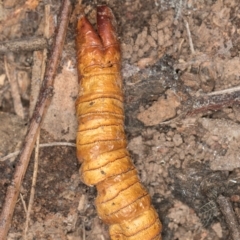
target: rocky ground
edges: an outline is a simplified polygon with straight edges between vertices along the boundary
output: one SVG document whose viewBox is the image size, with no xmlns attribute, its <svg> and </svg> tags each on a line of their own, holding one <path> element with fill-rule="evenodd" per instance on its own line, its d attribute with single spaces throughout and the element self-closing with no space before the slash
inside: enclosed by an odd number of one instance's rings
<svg viewBox="0 0 240 240">
<path fill-rule="evenodd" d="M 240 221 L 240 151 L 239 147 L 240 135 L 239 125 L 240 118 L 239 109 L 240 61 L 239 57 L 240 43 L 240 3 L 236 0 L 193 0 L 117 1 L 104 1 L 111 7 L 116 17 L 122 52 L 122 73 L 124 80 L 126 127 L 129 150 L 143 183 L 148 189 L 163 224 L 163 240 L 220 240 L 237 239 L 228 224 L 228 218 L 221 203 L 221 197 L 227 199 L 236 219 Z M 76 15 L 74 10 L 72 15 L 58 73 L 55 82 L 53 100 L 45 117 L 40 136 L 40 143 L 51 143 L 48 147 L 44 146 L 40 148 L 38 173 L 33 206 L 25 239 L 109 240 L 107 228 L 97 216 L 94 204 L 96 193 L 95 187 L 87 187 L 80 181 L 78 170 L 80 166 L 77 161 L 75 147 L 66 145 L 75 142 L 77 124 L 75 115 L 74 104 L 77 94 L 77 79 L 75 49 L 75 33 Z M 9 154 L 21 149 L 22 144 L 32 110 L 38 94 L 44 52 L 42 51 L 9 53 L 0 56 L 0 210 L 4 201 L 5 194 L 15 167 L 15 157 L 3 158 Z M 60 3 L 56 1 L 8 1 L 0 4 L 0 42 L 42 36 L 49 22 L 49 35 L 54 34 Z M 24 204 L 28 205 L 34 168 L 34 160 L 32 158 L 21 188 L 21 195 L 16 207 L 8 239 L 24 239 L 26 215 Z M 83 8 L 91 22 L 95 24 L 96 6 L 103 1 L 93 1 L 74 2 L 75 10 Z M 56 146 L 56 142 L 63 142 L 63 146 Z"/>
</svg>

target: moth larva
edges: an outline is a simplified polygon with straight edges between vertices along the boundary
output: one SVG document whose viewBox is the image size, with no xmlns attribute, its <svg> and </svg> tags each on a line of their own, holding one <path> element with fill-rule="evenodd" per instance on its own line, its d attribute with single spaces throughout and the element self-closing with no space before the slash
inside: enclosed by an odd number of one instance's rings
<svg viewBox="0 0 240 240">
<path fill-rule="evenodd" d="M 77 154 L 78 158 L 81 163 L 80 175 L 84 183 L 91 186 L 96 185 L 98 193 L 95 203 L 99 217 L 110 226 L 110 233 L 111 239 L 142 240 L 150 240 L 161 239 L 161 230 L 162 226 L 157 213 L 151 204 L 151 200 L 147 191 L 140 182 L 135 167 L 131 161 L 127 147 L 126 137 L 124 131 L 124 118 L 123 101 L 122 80 L 120 72 L 120 46 L 112 23 L 114 19 L 112 12 L 108 7 L 104 6 L 97 7 L 97 19 L 98 35 L 95 31 L 85 16 L 81 16 L 78 21 L 77 30 L 77 37 L 76 41 L 79 78 L 80 82 L 80 89 L 78 98 L 76 102 L 77 115 L 79 123 L 77 138 Z"/>
</svg>

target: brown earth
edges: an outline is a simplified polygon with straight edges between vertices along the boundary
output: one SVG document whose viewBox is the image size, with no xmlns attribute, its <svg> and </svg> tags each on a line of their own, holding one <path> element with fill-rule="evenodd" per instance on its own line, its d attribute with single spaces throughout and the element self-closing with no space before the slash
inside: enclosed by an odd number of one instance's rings
<svg viewBox="0 0 240 240">
<path fill-rule="evenodd" d="M 209 240 L 232 239 L 232 235 L 217 199 L 222 196 L 229 198 L 236 218 L 240 221 L 240 148 L 239 107 L 235 100 L 228 104 L 219 102 L 219 106 L 209 109 L 207 103 L 208 97 L 218 91 L 223 95 L 225 89 L 237 90 L 240 85 L 240 3 L 236 0 L 193 0 L 117 1 L 104 1 L 111 7 L 116 17 L 122 49 L 122 73 L 124 81 L 126 119 L 125 124 L 129 143 L 128 147 L 143 183 L 149 190 L 156 208 L 163 223 L 163 240 Z M 78 173 L 79 165 L 76 158 L 74 146 L 53 146 L 40 148 L 38 176 L 32 212 L 26 239 L 109 240 L 106 226 L 98 219 L 94 205 L 96 193 L 94 186 L 90 188 L 81 183 Z M 0 158 L 20 149 L 40 83 L 42 51 L 9 53 L 0 56 Z M 54 88 L 54 97 L 43 124 L 40 143 L 70 142 L 74 143 L 77 125 L 74 110 L 74 103 L 77 93 L 77 80 L 74 38 L 75 34 L 76 15 L 73 14 L 70 22 L 63 54 Z M 43 35 L 45 27 L 46 6 L 50 7 L 48 18 L 50 25 L 50 34 L 54 34 L 60 3 L 54 1 L 28 1 L 28 5 L 21 1 L 9 1 L 0 4 L 0 42 Z M 23 203 L 28 204 L 32 178 L 34 161 L 32 158 L 21 188 L 21 196 L 16 207 L 8 239 L 23 239 L 26 216 Z M 0 159 L 0 210 L 16 164 L 14 158 Z M 103 1 L 82 1 L 82 5 L 91 22 L 95 23 L 96 5 Z M 17 103 L 16 93 L 10 86 L 10 81 L 6 74 L 6 60 L 10 71 L 10 77 L 16 79 L 20 97 Z M 194 101 L 200 96 L 205 101 L 203 105 Z M 80 6 L 75 3 L 75 10 Z"/>
</svg>

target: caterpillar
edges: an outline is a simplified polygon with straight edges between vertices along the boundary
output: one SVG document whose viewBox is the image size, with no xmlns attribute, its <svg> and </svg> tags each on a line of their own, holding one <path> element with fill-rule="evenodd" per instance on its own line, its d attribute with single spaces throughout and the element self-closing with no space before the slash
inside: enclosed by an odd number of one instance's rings
<svg viewBox="0 0 240 240">
<path fill-rule="evenodd" d="M 84 183 L 90 186 L 95 185 L 98 193 L 95 202 L 98 215 L 105 223 L 109 225 L 109 232 L 111 239 L 116 240 L 151 240 L 161 239 L 161 232 L 162 226 L 157 213 L 151 203 L 150 195 L 140 182 L 135 166 L 132 162 L 127 148 L 127 144 L 124 129 L 124 116 L 123 99 L 122 80 L 120 71 L 121 65 L 120 45 L 115 32 L 114 23 L 115 19 L 110 8 L 106 6 L 99 6 L 97 9 L 97 24 L 98 34 L 84 15 L 79 17 L 77 25 L 77 35 L 76 39 L 77 55 L 77 66 L 80 84 L 78 96 L 76 102 L 76 113 L 79 124 L 77 132 L 77 158 L 81 164 L 80 173 L 81 178 Z"/>
</svg>

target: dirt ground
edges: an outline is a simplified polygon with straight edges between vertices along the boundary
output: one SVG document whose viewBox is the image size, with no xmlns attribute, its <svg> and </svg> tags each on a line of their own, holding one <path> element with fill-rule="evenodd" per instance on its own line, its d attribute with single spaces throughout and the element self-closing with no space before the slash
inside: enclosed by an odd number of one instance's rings
<svg viewBox="0 0 240 240">
<path fill-rule="evenodd" d="M 239 105 L 240 67 L 240 4 L 238 0 L 175 0 L 93 1 L 74 2 L 74 9 L 83 8 L 90 21 L 95 25 L 96 5 L 105 3 L 112 9 L 116 17 L 117 27 L 122 49 L 122 73 L 124 81 L 126 128 L 129 149 L 142 181 L 151 194 L 153 203 L 158 212 L 163 225 L 163 240 L 226 240 L 234 239 L 222 206 L 219 202 L 221 196 L 227 198 L 233 210 L 233 215 L 240 221 L 240 122 Z M 66 145 L 75 142 L 77 124 L 74 105 L 78 90 L 75 51 L 75 33 L 76 15 L 74 10 L 70 21 L 63 53 L 55 83 L 53 100 L 45 117 L 40 136 L 40 143 L 50 143 L 50 147 L 40 147 L 38 173 L 34 200 L 26 239 L 81 240 L 109 240 L 107 227 L 97 216 L 94 204 L 96 193 L 95 187 L 87 187 L 80 181 L 78 170 L 80 166 L 77 161 L 75 147 Z M 14 53 L 8 52 L 0 56 L 0 211 L 16 164 L 15 157 L 3 158 L 21 148 L 33 107 L 37 98 L 44 55 L 43 49 L 33 52 L 19 51 Z M 6 1 L 0 3 L 0 41 L 18 40 L 43 36 L 48 21 L 50 37 L 54 35 L 61 1 Z M 24 204 L 28 205 L 33 175 L 34 159 L 33 156 L 21 188 L 21 195 L 15 209 L 8 240 L 23 239 L 26 217 Z M 64 146 L 58 146 L 55 142 L 62 142 Z M 226 96 L 232 101 L 223 101 Z"/>
</svg>

